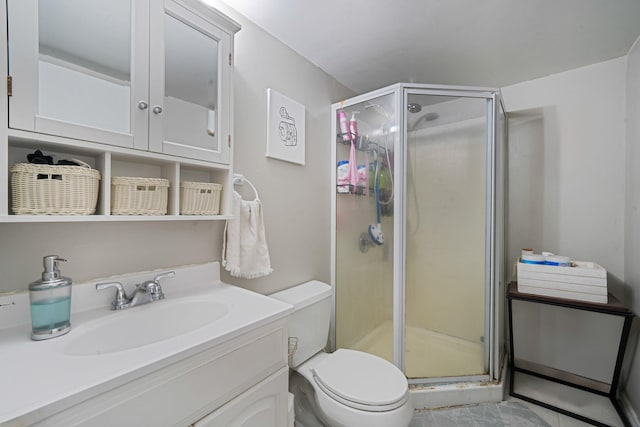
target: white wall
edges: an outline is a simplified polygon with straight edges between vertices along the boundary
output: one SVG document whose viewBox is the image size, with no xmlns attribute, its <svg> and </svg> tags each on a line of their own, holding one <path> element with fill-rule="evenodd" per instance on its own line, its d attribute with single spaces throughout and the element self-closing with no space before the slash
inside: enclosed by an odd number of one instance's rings
<svg viewBox="0 0 640 427">
<path fill-rule="evenodd" d="M 640 37 L 627 57 L 626 96 L 626 190 L 625 213 L 625 281 L 630 294 L 629 301 L 632 309 L 636 314 L 640 314 L 640 264 L 638 260 L 640 256 L 640 157 Z M 628 379 L 625 389 L 628 398 L 636 414 L 640 414 L 640 352 L 636 346 L 629 352 L 632 362 L 629 370 L 626 374 Z M 638 333 L 638 322 L 636 317 L 635 333 Z"/>
<path fill-rule="evenodd" d="M 166 268 L 196 263 L 202 263 L 220 259 L 222 243 L 220 238 L 224 223 L 182 221 L 177 222 L 60 223 L 10 224 L 0 224 L 0 292 L 27 289 L 29 283 L 40 278 L 43 255 L 57 254 L 69 261 L 60 264 L 62 273 L 77 283 L 91 279 L 132 272 Z"/>
<path fill-rule="evenodd" d="M 225 275 L 224 280 L 267 293 L 311 279 L 329 281 L 330 209 L 329 199 L 330 145 L 330 106 L 332 102 L 349 97 L 353 94 L 319 69 L 225 5 L 220 3 L 220 9 L 244 26 L 236 37 L 235 71 L 235 169 L 251 180 L 257 187 L 264 204 L 266 230 L 274 273 L 263 279 L 238 280 Z M 62 272 L 77 281 L 129 272 L 220 260 L 223 222 L 185 222 L 50 224 L 0 224 L 0 292 L 25 289 L 32 280 L 38 280 L 43 256 L 54 252 L 69 259 Z M 306 105 L 306 167 L 265 158 L 266 110 L 266 90 L 269 86 Z"/>
<path fill-rule="evenodd" d="M 513 263 L 522 247 L 532 247 L 537 252 L 544 250 L 568 256 L 573 259 L 599 262 L 608 271 L 610 288 L 622 298 L 624 293 L 621 283 L 624 277 L 624 160 L 625 156 L 624 101 L 626 61 L 624 57 L 503 88 L 504 103 L 507 111 L 517 117 L 518 121 L 510 121 L 509 150 L 509 223 L 508 262 Z"/>
<path fill-rule="evenodd" d="M 536 252 L 544 250 L 568 256 L 574 259 L 596 261 L 607 269 L 609 290 L 631 306 L 631 294 L 635 293 L 635 307 L 637 311 L 640 271 L 633 256 L 640 250 L 640 239 L 632 228 L 640 225 L 636 217 L 640 190 L 633 170 L 640 162 L 638 120 L 630 119 L 625 130 L 625 111 L 630 118 L 639 114 L 640 99 L 638 95 L 640 63 L 637 50 L 629 59 L 630 75 L 635 73 L 627 89 L 627 58 L 623 57 L 531 81 L 520 83 L 503 89 L 504 101 L 510 116 L 509 149 L 509 175 L 508 262 L 512 265 L 522 247 L 533 247 Z M 593 378 L 610 378 L 611 371 L 595 364 L 582 363 L 588 359 L 595 361 L 610 360 L 614 357 L 604 344 L 609 336 L 619 336 L 621 323 L 597 320 L 593 314 L 577 321 L 562 311 L 530 306 L 520 307 L 531 329 L 525 331 L 520 323 L 520 336 L 516 338 L 516 351 L 522 351 L 556 367 L 577 371 Z M 590 351 L 565 344 L 578 334 L 591 336 L 597 345 Z M 639 382 L 631 379 L 625 395 L 631 397 L 638 412 Z M 635 97 L 625 107 L 625 92 Z M 625 185 L 634 186 L 628 191 L 625 214 Z M 625 178 L 625 134 L 627 147 L 626 159 L 628 172 Z M 552 316 L 555 321 L 551 327 L 547 322 Z M 552 348 L 559 350 L 551 357 Z"/>
<path fill-rule="evenodd" d="M 249 280 L 233 278 L 227 274 L 223 274 L 223 280 L 263 293 L 270 293 L 312 279 L 330 282 L 330 173 L 331 103 L 353 96 L 352 92 L 305 59 L 219 0 L 207 1 L 241 24 L 242 28 L 235 38 L 234 108 L 235 118 L 234 153 L 235 171 L 244 174 L 258 189 L 264 208 L 264 218 L 273 271 L 270 276 Z M 267 88 L 272 88 L 304 105 L 306 109 L 306 164 L 302 166 L 265 157 L 267 114 Z"/>
</svg>

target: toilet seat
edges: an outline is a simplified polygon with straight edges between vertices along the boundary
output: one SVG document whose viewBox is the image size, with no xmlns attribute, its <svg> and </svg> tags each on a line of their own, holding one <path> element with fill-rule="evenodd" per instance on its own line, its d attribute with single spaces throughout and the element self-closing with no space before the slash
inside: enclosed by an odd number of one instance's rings
<svg viewBox="0 0 640 427">
<path fill-rule="evenodd" d="M 407 379 L 395 365 L 379 357 L 363 352 L 345 349 L 339 349 L 313 368 L 313 377 L 320 389 L 336 401 L 352 408 L 372 412 L 379 412 L 390 411 L 404 405 L 409 397 Z"/>
</svg>

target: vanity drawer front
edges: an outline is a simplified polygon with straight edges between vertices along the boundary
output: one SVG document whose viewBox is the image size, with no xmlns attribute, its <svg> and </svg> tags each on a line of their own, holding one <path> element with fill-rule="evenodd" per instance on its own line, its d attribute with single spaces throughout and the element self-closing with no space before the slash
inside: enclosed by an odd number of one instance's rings
<svg viewBox="0 0 640 427">
<path fill-rule="evenodd" d="M 287 365 L 287 329 L 285 319 L 257 329 L 225 343 L 182 360 L 89 399 L 67 410 L 41 420 L 35 425 L 64 426 L 110 427 L 116 424 L 120 426 L 187 426 L 228 402 Z"/>
<path fill-rule="evenodd" d="M 191 427 L 247 427 L 251 426 L 270 427 L 279 427 L 287 425 L 288 409 L 288 385 L 289 373 L 288 368 L 281 368 L 278 372 L 247 391 L 192 425 Z"/>
</svg>

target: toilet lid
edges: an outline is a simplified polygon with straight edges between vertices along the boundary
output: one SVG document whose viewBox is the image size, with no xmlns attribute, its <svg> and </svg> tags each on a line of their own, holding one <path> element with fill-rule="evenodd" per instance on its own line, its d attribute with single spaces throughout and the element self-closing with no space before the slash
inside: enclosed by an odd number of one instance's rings
<svg viewBox="0 0 640 427">
<path fill-rule="evenodd" d="M 314 376 L 318 384 L 325 392 L 343 403 L 355 408 L 373 411 L 385 411 L 397 408 L 406 402 L 409 396 L 407 379 L 395 365 L 377 356 L 362 352 L 344 349 L 339 349 L 314 368 Z"/>
</svg>

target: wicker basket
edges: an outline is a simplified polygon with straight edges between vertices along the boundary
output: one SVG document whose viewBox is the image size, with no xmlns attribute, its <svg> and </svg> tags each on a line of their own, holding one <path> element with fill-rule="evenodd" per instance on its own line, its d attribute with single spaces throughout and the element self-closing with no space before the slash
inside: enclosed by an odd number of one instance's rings
<svg viewBox="0 0 640 427">
<path fill-rule="evenodd" d="M 19 163 L 10 168 L 12 199 L 12 211 L 18 215 L 89 215 L 95 213 L 98 195 L 100 173 L 86 164 L 82 166 L 65 166 Z"/>
<path fill-rule="evenodd" d="M 222 184 L 198 182 L 184 181 L 181 184 L 181 191 L 180 214 L 185 215 L 217 215 L 219 212 L 220 198 L 222 188 Z"/>
<path fill-rule="evenodd" d="M 111 188 L 111 213 L 114 215 L 165 215 L 167 211 L 169 180 L 160 178 L 122 177 L 112 177 Z"/>
</svg>

